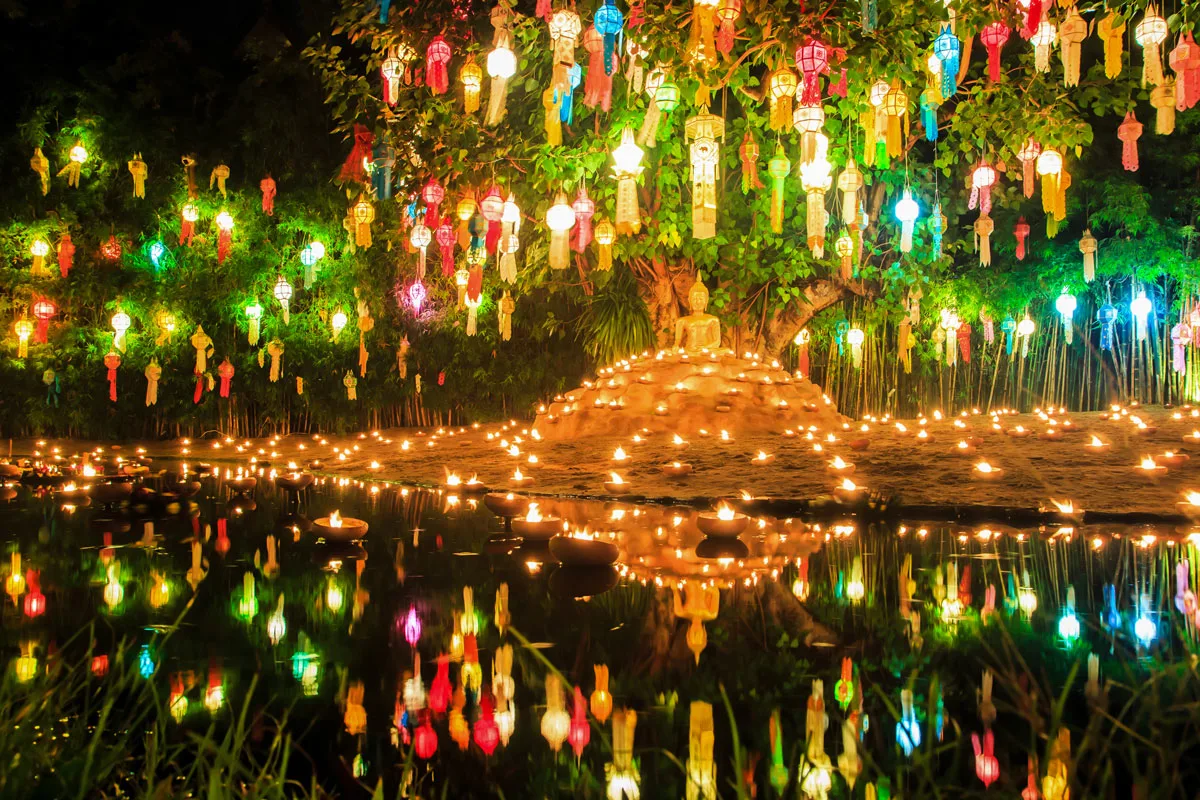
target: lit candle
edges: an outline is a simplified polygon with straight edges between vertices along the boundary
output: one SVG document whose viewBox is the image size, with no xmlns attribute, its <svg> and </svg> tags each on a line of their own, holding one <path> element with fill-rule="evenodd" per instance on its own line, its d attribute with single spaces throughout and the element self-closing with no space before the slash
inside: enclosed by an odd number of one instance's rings
<svg viewBox="0 0 1200 800">
<path fill-rule="evenodd" d="M 992 481 L 1000 479 L 1003 475 L 1003 470 L 993 466 L 986 461 L 979 461 L 974 467 L 972 475 L 975 479 Z"/>
<path fill-rule="evenodd" d="M 836 474 L 847 475 L 853 474 L 856 468 L 854 464 L 847 462 L 840 455 L 827 462 L 827 468 Z"/>
<path fill-rule="evenodd" d="M 686 449 L 690 444 L 677 433 L 673 437 L 672 442 L 673 446 L 678 450 Z"/>
<path fill-rule="evenodd" d="M 1167 467 L 1157 464 L 1155 460 L 1148 456 L 1144 456 L 1140 463 L 1135 469 L 1140 473 L 1154 480 L 1165 475 L 1168 471 Z"/>
<path fill-rule="evenodd" d="M 1005 431 L 1008 436 L 1016 438 L 1024 438 L 1029 435 L 1029 431 L 1020 425 L 1016 425 L 1016 426 Z"/>
<path fill-rule="evenodd" d="M 1168 467 L 1180 467 L 1191 459 L 1188 455 L 1171 451 L 1167 451 L 1155 459 L 1156 461 Z"/>
<path fill-rule="evenodd" d="M 682 463 L 678 461 L 674 461 L 662 467 L 663 473 L 669 477 L 677 478 L 686 476 L 691 473 L 692 469 L 691 465 L 687 463 Z"/>
<path fill-rule="evenodd" d="M 929 435 L 928 430 L 922 428 L 915 437 L 919 444 L 926 444 L 933 441 L 933 437 Z"/>
<path fill-rule="evenodd" d="M 759 449 L 756 456 L 752 459 L 753 463 L 760 465 L 765 465 L 773 463 L 775 456 L 774 454 L 769 454 Z"/>
<path fill-rule="evenodd" d="M 1200 445 L 1200 429 L 1194 429 L 1191 433 L 1182 437 L 1185 443 L 1197 444 Z"/>
<path fill-rule="evenodd" d="M 1178 510 L 1190 518 L 1195 519 L 1200 519 L 1200 492 L 1194 490 L 1190 490 L 1185 494 L 1186 500 L 1176 504 Z"/>
<path fill-rule="evenodd" d="M 615 472 L 610 472 L 610 480 L 605 482 L 604 485 L 607 491 L 611 493 L 616 493 L 622 491 L 627 485 L 621 476 Z"/>
<path fill-rule="evenodd" d="M 952 452 L 961 455 L 970 455 L 975 453 L 977 449 L 976 445 L 965 440 L 960 440 Z"/>
<path fill-rule="evenodd" d="M 839 485 L 834 488 L 834 495 L 836 499 L 845 502 L 850 502 L 858 500 L 864 491 L 864 487 L 860 487 L 848 477 L 843 479 Z"/>
<path fill-rule="evenodd" d="M 619 462 L 625 461 L 628 457 L 626 453 L 622 447 L 618 446 L 613 453 L 612 460 Z"/>
<path fill-rule="evenodd" d="M 1054 427 L 1050 427 L 1038 434 L 1038 439 L 1045 441 L 1057 441 L 1062 439 L 1063 435 L 1062 431 Z M 1051 425 L 1055 422 L 1051 419 Z"/>
</svg>

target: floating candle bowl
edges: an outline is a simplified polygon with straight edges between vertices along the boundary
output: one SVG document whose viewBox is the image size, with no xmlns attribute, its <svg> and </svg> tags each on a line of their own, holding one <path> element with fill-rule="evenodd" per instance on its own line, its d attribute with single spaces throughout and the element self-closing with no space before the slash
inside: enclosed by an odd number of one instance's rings
<svg viewBox="0 0 1200 800">
<path fill-rule="evenodd" d="M 984 460 L 975 465 L 972 471 L 972 477 L 977 480 L 992 481 L 999 480 L 1003 475 L 1003 470 L 993 466 Z"/>
<path fill-rule="evenodd" d="M 663 473 L 669 477 L 677 478 L 689 475 L 692 471 L 692 467 L 689 463 L 673 462 L 662 466 Z"/>
<path fill-rule="evenodd" d="M 1189 461 L 1190 457 L 1185 454 L 1177 453 L 1173 451 L 1168 451 L 1163 454 L 1155 458 L 1156 462 L 1168 467 L 1179 467 Z"/>
</svg>

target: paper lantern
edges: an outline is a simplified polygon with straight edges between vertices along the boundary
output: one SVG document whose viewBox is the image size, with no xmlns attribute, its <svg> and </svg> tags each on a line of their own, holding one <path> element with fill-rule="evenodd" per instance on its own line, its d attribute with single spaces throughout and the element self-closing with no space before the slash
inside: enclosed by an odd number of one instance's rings
<svg viewBox="0 0 1200 800">
<path fill-rule="evenodd" d="M 555 203 L 547 210 L 546 221 L 551 233 L 551 239 L 549 253 L 549 262 L 551 267 L 555 269 L 564 269 L 569 265 L 570 253 L 568 233 L 575 224 L 576 219 L 573 208 L 569 205 L 565 193 L 559 193 Z"/>
<path fill-rule="evenodd" d="M 1068 87 L 1075 87 L 1079 84 L 1081 55 L 1081 45 L 1088 32 L 1088 26 L 1079 13 L 1076 7 L 1073 3 L 1067 9 L 1066 14 L 1058 30 L 1060 45 L 1060 54 L 1064 69 L 1064 85 Z"/>
<path fill-rule="evenodd" d="M 248 322 L 248 344 L 252 347 L 256 347 L 260 337 L 260 322 L 264 310 L 260 303 L 255 299 L 246 305 L 243 310 Z"/>
<path fill-rule="evenodd" d="M 825 112 L 819 101 L 811 105 L 807 104 L 797 106 L 793 115 L 793 126 L 797 132 L 801 134 L 801 162 L 809 161 L 814 158 L 816 143 L 816 137 L 823 127 L 825 120 Z"/>
<path fill-rule="evenodd" d="M 602 664 L 594 665 L 595 687 L 590 699 L 590 706 L 591 712 L 602 725 L 606 722 L 612 711 L 612 697 L 608 690 L 609 682 L 609 670 L 607 666 Z"/>
<path fill-rule="evenodd" d="M 605 39 L 595 25 L 587 28 L 583 36 L 583 46 L 589 54 L 589 63 L 587 68 L 584 101 L 585 106 L 592 108 L 600 107 L 605 113 L 611 109 L 612 87 L 613 80 L 610 70 L 606 70 L 604 57 Z M 597 19 L 600 17 L 597 10 Z"/>
<path fill-rule="evenodd" d="M 37 322 L 34 341 L 37 343 L 46 343 L 48 335 L 48 328 L 50 320 L 54 317 L 57 312 L 57 308 L 55 304 L 48 299 L 43 297 L 34 302 L 31 310 Z"/>
<path fill-rule="evenodd" d="M 279 274 L 273 288 L 273 295 L 282 307 L 283 313 L 284 325 L 289 324 L 290 320 L 290 301 L 293 295 L 293 289 L 291 285 L 284 276 Z"/>
<path fill-rule="evenodd" d="M 1150 103 L 1156 109 L 1155 132 L 1160 135 L 1167 135 L 1174 132 L 1175 126 L 1175 115 L 1177 103 L 1177 81 L 1167 77 L 1162 84 L 1153 88 L 1150 93 Z"/>
<path fill-rule="evenodd" d="M 714 24 L 718 0 L 693 0 L 691 33 L 689 39 L 687 51 L 690 60 L 702 66 L 713 59 L 716 48 Z"/>
<path fill-rule="evenodd" d="M 627 126 L 623 130 L 620 145 L 613 150 L 613 173 L 618 181 L 615 221 L 616 231 L 627 235 L 639 233 L 641 225 L 636 180 L 643 170 L 641 162 L 645 152 L 635 143 L 631 128 Z M 575 213 L 572 208 L 572 221 Z"/>
<path fill-rule="evenodd" d="M 100 246 L 99 251 L 101 257 L 111 262 L 116 262 L 120 260 L 123 251 L 120 243 L 114 235 L 112 235 Z"/>
<path fill-rule="evenodd" d="M 1106 303 L 1097 310 L 1097 319 L 1101 326 L 1100 337 L 1100 347 L 1102 351 L 1111 351 L 1113 348 L 1113 336 L 1115 324 L 1118 316 L 1116 308 L 1110 303 Z"/>
<path fill-rule="evenodd" d="M 945 100 L 949 98 L 957 91 L 957 77 L 959 69 L 962 44 L 948 24 L 942 26 L 940 31 L 933 44 L 933 52 L 940 62 L 940 93 Z"/>
<path fill-rule="evenodd" d="M 468 114 L 473 114 L 478 111 L 480 104 L 481 89 L 483 76 L 483 70 L 472 55 L 460 70 L 460 80 L 463 84 L 464 98 L 464 111 Z"/>
<path fill-rule="evenodd" d="M 578 253 L 583 253 L 591 242 L 593 235 L 592 219 L 595 213 L 595 203 L 589 197 L 585 186 L 581 185 L 577 194 L 577 198 L 572 205 L 576 218 L 576 222 L 572 244 L 572 249 Z"/>
<path fill-rule="evenodd" d="M 892 84 L 884 96 L 882 102 L 879 107 L 884 116 L 886 152 L 889 157 L 896 157 L 902 154 L 902 137 L 907 137 L 908 127 L 907 115 L 908 97 L 897 79 Z"/>
<path fill-rule="evenodd" d="M 636 142 L 640 145 L 652 148 L 656 146 L 658 131 L 662 120 L 663 112 L 657 101 L 659 91 L 666 83 L 666 74 L 661 68 L 655 67 L 645 79 L 645 90 L 649 98 L 645 115 L 636 137 Z"/>
<path fill-rule="evenodd" d="M 1158 86 L 1164 79 L 1162 67 L 1160 47 L 1167 38 L 1169 30 L 1167 21 L 1159 15 L 1154 5 L 1150 3 L 1142 20 L 1135 26 L 1134 37 L 1139 46 L 1143 47 L 1143 62 L 1142 85 Z"/>
<path fill-rule="evenodd" d="M 1148 594 L 1141 594 L 1139 607 L 1140 613 L 1134 625 L 1134 633 L 1142 647 L 1148 648 L 1157 636 L 1157 625 L 1150 619 L 1150 602 Z"/>
<path fill-rule="evenodd" d="M 825 195 L 832 184 L 831 165 L 827 159 L 828 139 L 822 134 L 815 134 L 817 142 L 812 160 L 800 163 L 800 175 L 802 187 L 806 193 L 806 243 L 815 258 L 823 258 L 827 215 L 825 207 Z"/>
<path fill-rule="evenodd" d="M 541 719 L 540 731 L 554 752 L 558 752 L 569 734 L 570 722 L 570 716 L 564 707 L 564 699 L 561 684 L 557 675 L 551 673 L 546 676 L 545 682 L 547 698 L 547 709 Z"/>
<path fill-rule="evenodd" d="M 398 100 L 400 81 L 407 83 L 409 79 L 408 65 L 418 56 L 416 50 L 406 43 L 401 43 L 392 49 L 381 65 L 381 76 L 383 80 L 384 100 L 390 106 L 394 106 Z"/>
<path fill-rule="evenodd" d="M 937 142 L 939 135 L 937 115 L 937 111 L 940 106 L 940 92 L 931 86 L 922 91 L 919 101 L 922 125 L 925 132 L 926 141 Z"/>
<path fill-rule="evenodd" d="M 430 759 L 436 752 L 438 741 L 437 734 L 426 717 L 413 733 L 414 749 L 418 757 L 424 760 Z"/>
<path fill-rule="evenodd" d="M 580 687 L 575 687 L 573 697 L 573 711 L 569 727 L 568 740 L 578 760 L 582 755 L 584 749 L 590 740 L 590 727 L 587 717 L 586 705 Z"/>
<path fill-rule="evenodd" d="M 969 209 L 975 209 L 977 205 L 982 214 L 990 214 L 992 206 L 992 199 L 991 195 L 992 189 L 997 179 L 997 172 L 987 161 L 983 161 L 972 171 L 971 184 L 971 192 L 968 205 Z"/>
<path fill-rule="evenodd" d="M 421 281 L 414 281 L 409 287 L 407 291 L 409 302 L 414 311 L 414 315 L 419 316 L 426 297 L 426 289 Z"/>
<path fill-rule="evenodd" d="M 1013 339 L 1017 326 L 1016 321 L 1010 316 L 1006 316 L 1001 323 L 1001 330 L 1005 335 L 1006 355 L 1011 356 L 1013 351 Z"/>
<path fill-rule="evenodd" d="M 841 217 L 844 224 L 851 225 L 856 221 L 858 210 L 858 193 L 862 188 L 864 184 L 863 176 L 852 157 L 850 157 L 838 178 L 837 186 L 842 195 L 841 212 Z"/>
<path fill-rule="evenodd" d="M 34 324 L 25 318 L 20 318 L 14 325 L 14 330 L 18 338 L 18 358 L 23 359 L 28 358 L 28 341 L 34 330 Z"/>
<path fill-rule="evenodd" d="M 486 193 L 479 205 L 479 211 L 481 215 L 487 222 L 487 231 L 485 243 L 487 253 L 492 254 L 496 252 L 502 231 L 502 222 L 504 206 L 504 201 L 499 186 L 493 185 Z"/>
<path fill-rule="evenodd" d="M 1016 325 L 1016 336 L 1021 339 L 1021 355 L 1024 359 L 1028 354 L 1029 341 L 1036 329 L 1036 325 L 1027 313 L 1025 317 Z"/>
<path fill-rule="evenodd" d="M 1186 371 L 1187 362 L 1186 355 L 1186 348 L 1193 343 L 1193 331 L 1187 322 L 1182 321 L 1171 327 L 1170 334 L 1172 345 L 1172 368 L 1175 373 L 1182 374 Z"/>
<path fill-rule="evenodd" d="M 1070 643 L 1080 636 L 1080 625 L 1075 608 L 1075 592 L 1073 586 L 1068 586 L 1066 605 L 1058 624 L 1059 635 Z"/>
<path fill-rule="evenodd" d="M 992 732 L 989 728 L 985 732 L 982 745 L 978 734 L 972 734 L 972 742 L 975 755 L 975 767 L 977 776 L 987 788 L 998 779 L 1000 770 L 998 760 L 994 755 L 994 740 Z"/>
<path fill-rule="evenodd" d="M 222 264 L 230 252 L 232 232 L 234 225 L 234 221 L 231 215 L 226 211 L 220 211 L 215 218 L 215 222 L 218 228 L 218 264 Z"/>
<path fill-rule="evenodd" d="M 331 337 L 331 341 L 336 341 L 342 331 L 346 327 L 348 320 L 346 313 L 339 308 L 330 318 L 330 324 L 332 333 Z"/>
<path fill-rule="evenodd" d="M 199 217 L 199 209 L 194 203 L 188 202 L 181 208 L 181 219 L 180 244 L 185 245 L 190 247 L 194 236 L 195 224 Z"/>
<path fill-rule="evenodd" d="M 1015 255 L 1018 260 L 1024 260 L 1026 252 L 1027 240 L 1031 229 L 1024 217 L 1019 217 L 1017 222 L 1014 227 L 1014 234 L 1016 241 Z"/>
<path fill-rule="evenodd" d="M 1130 304 L 1130 310 L 1135 322 L 1135 330 L 1137 341 L 1142 342 L 1146 340 L 1149 316 L 1153 310 L 1153 304 L 1146 295 L 1144 289 L 1140 289 Z"/>
<path fill-rule="evenodd" d="M 1033 35 L 1029 40 L 1035 50 L 1035 67 L 1038 72 L 1047 73 L 1050 69 L 1050 57 L 1052 49 L 1057 40 L 1057 29 L 1055 25 L 1044 17 L 1038 24 Z"/>
<path fill-rule="evenodd" d="M 836 241 L 834 246 L 835 252 L 840 257 L 840 276 L 843 281 L 848 281 L 852 278 L 853 270 L 854 241 L 847 232 L 843 231 Z"/>
<path fill-rule="evenodd" d="M 418 252 L 417 280 L 423 280 L 425 275 L 427 256 L 427 247 L 432 241 L 432 231 L 425 225 L 419 222 L 413 225 L 410 234 L 410 243 Z"/>
<path fill-rule="evenodd" d="M 1059 187 L 1063 170 L 1063 159 L 1061 154 L 1055 149 L 1048 147 L 1041 150 L 1036 159 L 1036 171 L 1042 177 L 1043 210 L 1049 213 L 1053 210 L 1055 199 L 1059 192 Z"/>
<path fill-rule="evenodd" d="M 485 125 L 495 126 L 504 118 L 506 111 L 507 82 L 516 73 L 517 61 L 516 56 L 507 44 L 507 33 L 488 55 L 487 62 L 487 72 L 491 80 L 488 107 L 485 117 Z"/>
<path fill-rule="evenodd" d="M 355 245 L 359 247 L 368 248 L 372 245 L 371 224 L 375 217 L 375 211 L 373 205 L 366 199 L 365 195 L 360 195 L 358 202 L 351 207 L 351 214 L 354 226 Z"/>
<path fill-rule="evenodd" d="M 594 236 L 598 251 L 598 258 L 597 269 L 604 271 L 611 270 L 613 265 L 612 246 L 616 238 L 616 227 L 612 222 L 603 218 L 595 227 Z"/>
<path fill-rule="evenodd" d="M 491 756 L 495 751 L 500 741 L 500 734 L 493 710 L 493 700 L 485 693 L 480 702 L 480 715 L 474 726 L 474 741 L 487 756 Z"/>
<path fill-rule="evenodd" d="M 50 244 L 44 239 L 40 237 L 34 239 L 30 246 L 30 251 L 32 258 L 32 264 L 31 271 L 33 276 L 38 276 L 47 271 L 45 267 L 45 257 L 50 253 Z"/>
<path fill-rule="evenodd" d="M 921 745 L 922 738 L 920 725 L 917 719 L 913 703 L 912 691 L 904 688 L 901 692 L 901 703 L 902 713 L 901 718 L 896 724 L 896 735 L 897 743 L 901 748 L 906 756 L 911 756 L 914 750 Z"/>
<path fill-rule="evenodd" d="M 113 347 L 120 353 L 124 353 L 126 348 L 126 333 L 130 327 L 132 322 L 128 314 L 121 310 L 118 310 L 111 319 L 111 325 L 114 331 Z"/>
<path fill-rule="evenodd" d="M 637 716 L 633 710 L 619 709 L 613 715 L 612 747 L 613 751 L 613 761 L 605 766 L 605 773 L 607 778 L 606 793 L 609 800 L 636 800 L 640 798 L 639 777 L 632 755 Z"/>
<path fill-rule="evenodd" d="M 230 168 L 226 165 L 220 164 L 214 167 L 210 175 L 210 190 L 213 188 L 214 182 L 223 199 L 227 199 L 226 183 L 230 173 Z"/>
<path fill-rule="evenodd" d="M 162 369 L 155 358 L 152 358 L 143 373 L 147 380 L 147 388 L 145 398 L 145 404 L 147 408 L 157 404 L 158 394 L 158 384 L 162 375 Z M 152 594 L 152 604 L 153 605 L 154 594 Z"/>
<path fill-rule="evenodd" d="M 109 384 L 109 398 L 111 402 L 117 402 L 117 369 L 120 365 L 121 361 L 120 355 L 114 351 L 110 351 L 103 357 L 103 362 L 106 369 L 106 378 Z"/>
<path fill-rule="evenodd" d="M 981 213 L 974 223 L 973 228 L 975 236 L 974 244 L 982 266 L 990 266 L 991 262 L 990 236 L 994 231 L 994 221 L 985 213 Z"/>
<path fill-rule="evenodd" d="M 593 19 L 594 30 L 602 37 L 603 49 L 603 71 L 608 76 L 612 76 L 616 68 L 616 45 L 624 26 L 624 17 L 613 0 L 605 0 L 596 12 Z"/>
<path fill-rule="evenodd" d="M 59 242 L 57 250 L 57 258 L 61 276 L 65 279 L 73 265 L 73 259 L 76 249 L 69 232 L 64 232 Z"/>
<path fill-rule="evenodd" d="M 821 100 L 820 75 L 828 72 L 828 47 L 815 38 L 797 48 L 794 55 L 796 64 L 802 74 L 802 80 L 800 92 L 800 103 L 804 105 L 819 104 Z"/>
<path fill-rule="evenodd" d="M 1114 11 L 1110 11 L 1107 15 L 1100 19 L 1097 25 L 1097 35 L 1103 41 L 1105 72 L 1107 78 L 1114 79 L 1118 77 L 1122 68 L 1122 55 L 1126 23 L 1123 17 Z"/>
<path fill-rule="evenodd" d="M 758 173 L 758 160 L 760 153 L 759 146 L 751 131 L 747 129 L 739 149 L 742 173 L 742 188 L 743 194 L 747 194 L 750 190 L 764 188 Z"/>
<path fill-rule="evenodd" d="M 1095 276 L 1095 269 L 1097 246 L 1097 241 L 1089 229 L 1086 229 L 1079 242 L 1078 248 L 1083 256 L 1083 274 L 1085 282 L 1090 282 L 1094 280 Z"/>
<path fill-rule="evenodd" d="M 782 233 L 783 229 L 784 197 L 784 181 L 791 172 L 791 164 L 780 142 L 777 146 L 775 155 L 768 163 L 768 174 L 771 179 L 771 230 L 776 233 Z"/>
<path fill-rule="evenodd" d="M 1030 137 L 1017 152 L 1017 157 L 1022 165 L 1023 188 L 1025 197 L 1032 197 L 1034 190 L 1034 180 L 1037 162 L 1041 152 L 1041 146 Z"/>
<path fill-rule="evenodd" d="M 49 168 L 49 162 L 42 151 L 40 147 L 36 147 L 30 161 L 31 168 L 39 177 L 43 196 L 47 195 L 49 190 L 50 175 Z"/>
<path fill-rule="evenodd" d="M 716 48 L 721 54 L 727 56 L 731 53 L 736 35 L 735 25 L 742 12 L 742 0 L 719 0 L 716 12 L 716 19 L 719 24 L 716 36 Z"/>
<path fill-rule="evenodd" d="M 980 33 L 981 43 L 986 47 L 989 81 L 994 83 L 999 81 L 1001 76 L 1001 50 L 1009 38 L 1010 32 L 1008 25 L 1002 21 L 998 20 L 985 26 Z"/>
<path fill-rule="evenodd" d="M 691 142 L 690 149 L 692 189 L 693 237 L 702 240 L 715 237 L 717 217 L 717 182 L 720 164 L 720 146 L 725 134 L 725 122 L 721 117 L 710 113 L 705 106 L 701 112 L 689 118 L 685 125 L 685 136 Z"/>
<path fill-rule="evenodd" d="M 1192 108 L 1200 101 L 1200 50 L 1194 40 L 1192 32 L 1188 31 L 1178 37 L 1176 47 L 1169 53 L 1169 62 L 1175 74 L 1176 109 L 1180 111 Z"/>
<path fill-rule="evenodd" d="M 269 216 L 274 216 L 274 203 L 277 192 L 277 184 L 269 175 L 261 180 L 259 186 L 261 194 L 261 206 L 263 213 Z"/>
<path fill-rule="evenodd" d="M 456 234 L 447 217 L 434 233 L 434 237 L 437 242 L 442 260 L 442 271 L 444 278 L 454 273 L 454 247 L 456 240 Z"/>
<path fill-rule="evenodd" d="M 426 50 L 426 61 L 425 78 L 426 84 L 435 95 L 445 94 L 449 87 L 449 82 L 447 66 L 452 56 L 451 48 L 445 37 L 440 34 L 433 38 Z"/>
<path fill-rule="evenodd" d="M 58 173 L 59 176 L 66 174 L 69 188 L 78 188 L 82 165 L 87 161 L 89 153 L 80 140 L 76 140 L 76 143 L 70 149 L 68 153 L 68 162 Z"/>
<path fill-rule="evenodd" d="M 1122 144 L 1122 163 L 1125 171 L 1137 171 L 1139 167 L 1137 141 L 1143 132 L 1143 125 L 1136 118 L 1131 108 L 1118 128 L 1118 137 Z"/>
<path fill-rule="evenodd" d="M 1055 307 L 1060 316 L 1064 330 L 1064 339 L 1067 345 L 1071 344 L 1073 336 L 1073 325 L 1072 321 L 1074 312 L 1077 307 L 1077 299 L 1064 287 L 1062 291 L 1055 302 Z"/>
<path fill-rule="evenodd" d="M 895 204 L 894 213 L 896 219 L 902 223 L 902 234 L 900 248 L 902 253 L 910 252 L 912 248 L 915 223 L 919 216 L 920 210 L 919 205 L 912 197 L 909 190 L 905 189 L 900 200 Z"/>
<path fill-rule="evenodd" d="M 796 74 L 786 67 L 780 67 L 771 73 L 768 79 L 768 94 L 770 114 L 770 126 L 773 131 L 786 131 L 792 122 L 793 114 L 793 99 L 797 93 L 798 81 Z"/>
</svg>

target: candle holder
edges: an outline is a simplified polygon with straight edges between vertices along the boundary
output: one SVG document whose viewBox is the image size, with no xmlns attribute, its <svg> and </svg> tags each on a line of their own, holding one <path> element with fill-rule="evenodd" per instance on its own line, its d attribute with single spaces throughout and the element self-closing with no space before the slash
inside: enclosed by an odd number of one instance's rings
<svg viewBox="0 0 1200 800">
<path fill-rule="evenodd" d="M 1190 460 L 1189 455 L 1169 451 L 1155 458 L 1156 463 L 1159 463 L 1167 467 L 1177 468 L 1182 466 Z"/>
<path fill-rule="evenodd" d="M 704 535 L 710 537 L 731 538 L 739 536 L 745 529 L 749 523 L 749 517 L 743 514 L 733 512 L 723 509 L 717 512 L 703 512 L 698 514 L 696 520 L 697 526 Z"/>
<path fill-rule="evenodd" d="M 1152 481 L 1156 481 L 1165 476 L 1168 472 L 1168 468 L 1151 461 L 1148 463 L 1144 461 L 1133 469 L 1138 473 Z"/>
<path fill-rule="evenodd" d="M 1111 449 L 1111 443 L 1101 441 L 1097 438 L 1093 437 L 1092 441 L 1085 443 L 1084 448 L 1089 452 L 1100 454 L 1109 452 Z"/>
<path fill-rule="evenodd" d="M 954 455 L 964 456 L 973 455 L 977 452 L 977 445 L 971 443 L 965 440 L 961 440 L 950 452 Z"/>
<path fill-rule="evenodd" d="M 972 479 L 982 481 L 997 481 L 1003 478 L 1004 473 L 1003 469 L 991 466 L 985 462 L 981 462 L 980 464 L 976 464 L 971 473 Z"/>
<path fill-rule="evenodd" d="M 756 465 L 768 465 L 774 463 L 776 457 L 775 454 L 770 454 L 760 451 L 757 455 L 751 458 L 751 462 Z"/>
<path fill-rule="evenodd" d="M 257 482 L 257 477 L 250 475 L 234 478 L 230 478 L 225 481 L 226 485 L 238 493 L 243 494 L 251 492 L 256 488 Z"/>
<path fill-rule="evenodd" d="M 852 451 L 860 452 L 868 450 L 870 446 L 870 440 L 866 438 L 852 439 L 848 444 Z"/>
<path fill-rule="evenodd" d="M 1037 438 L 1043 441 L 1059 441 L 1063 438 L 1063 434 L 1060 430 L 1054 429 L 1048 429 L 1038 433 Z"/>
<path fill-rule="evenodd" d="M 856 503 L 864 497 L 866 492 L 865 487 L 859 486 L 846 478 L 840 485 L 834 487 L 833 494 L 836 499 L 843 503 Z"/>
<path fill-rule="evenodd" d="M 663 465 L 662 470 L 666 476 L 674 478 L 681 478 L 691 474 L 692 468 L 690 463 L 673 462 L 673 463 Z"/>
<path fill-rule="evenodd" d="M 484 498 L 484 503 L 487 508 L 499 517 L 510 519 L 525 513 L 529 506 L 530 502 L 529 498 L 511 493 L 504 494 L 496 493 L 489 493 Z"/>
<path fill-rule="evenodd" d="M 549 554 L 565 566 L 585 567 L 590 566 L 607 566 L 612 564 L 618 559 L 619 551 L 615 544 L 594 538 L 587 538 L 558 534 L 549 540 Z"/>
<path fill-rule="evenodd" d="M 312 484 L 315 478 L 311 473 L 304 472 L 277 475 L 275 479 L 275 483 L 277 487 L 288 492 L 294 492 L 302 490 L 306 488 Z"/>
<path fill-rule="evenodd" d="M 1030 435 L 1030 431 L 1020 426 L 1019 426 L 1005 430 L 1005 435 L 1015 438 L 1025 438 Z"/>
<path fill-rule="evenodd" d="M 360 519 L 331 516 L 314 519 L 312 525 L 314 530 L 328 540 L 344 542 L 354 541 L 364 538 L 368 530 L 368 523 Z"/>
</svg>

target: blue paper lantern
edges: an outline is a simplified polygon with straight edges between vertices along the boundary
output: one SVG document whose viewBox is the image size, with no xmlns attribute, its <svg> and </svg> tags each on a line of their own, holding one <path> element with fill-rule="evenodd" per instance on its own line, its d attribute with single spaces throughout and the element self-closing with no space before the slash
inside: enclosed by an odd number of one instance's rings
<svg viewBox="0 0 1200 800">
<path fill-rule="evenodd" d="M 1100 347 L 1102 351 L 1105 350 L 1111 351 L 1113 348 L 1113 337 L 1115 325 L 1117 318 L 1117 308 L 1110 303 L 1106 303 L 1097 310 L 1097 319 L 1100 324 Z"/>
<path fill-rule="evenodd" d="M 612 75 L 615 70 L 614 52 L 623 30 L 624 18 L 620 11 L 612 0 L 605 0 L 604 4 L 596 11 L 593 22 L 596 31 L 602 35 L 604 44 L 604 67 L 606 75 Z"/>
<path fill-rule="evenodd" d="M 957 74 L 960 64 L 961 42 L 950 29 L 949 25 L 944 25 L 941 30 L 933 45 L 933 51 L 941 63 L 941 93 L 944 98 L 950 98 L 957 90 Z"/>
</svg>

